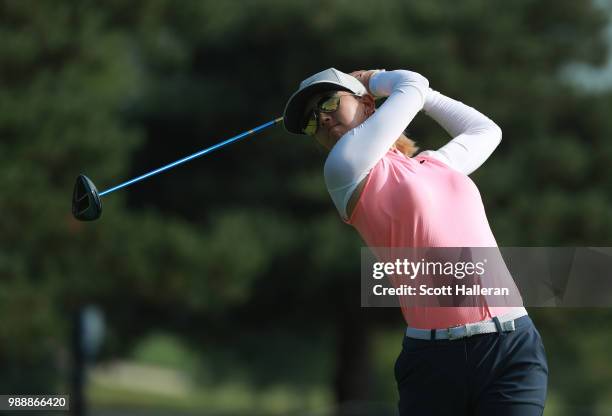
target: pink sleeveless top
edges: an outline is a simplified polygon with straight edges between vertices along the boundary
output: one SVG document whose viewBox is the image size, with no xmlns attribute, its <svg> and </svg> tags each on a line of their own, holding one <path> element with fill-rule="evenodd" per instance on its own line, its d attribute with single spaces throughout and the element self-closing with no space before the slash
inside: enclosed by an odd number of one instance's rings
<svg viewBox="0 0 612 416">
<path fill-rule="evenodd" d="M 478 188 L 468 176 L 451 168 L 435 158 L 421 154 L 410 159 L 397 150 L 392 149 L 380 160 L 371 171 L 352 215 L 346 222 L 356 228 L 368 247 L 498 247 L 491 231 Z M 501 315 L 516 308 L 484 306 L 474 307 L 412 307 L 402 306 L 402 312 L 408 326 L 427 329 L 443 328 L 475 322 Z"/>
</svg>

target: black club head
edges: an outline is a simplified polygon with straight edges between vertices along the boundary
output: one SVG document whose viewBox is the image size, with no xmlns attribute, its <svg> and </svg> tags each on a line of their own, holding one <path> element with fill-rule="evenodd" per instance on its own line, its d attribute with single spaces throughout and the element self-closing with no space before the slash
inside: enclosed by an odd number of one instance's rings
<svg viewBox="0 0 612 416">
<path fill-rule="evenodd" d="M 96 188 L 92 181 L 84 175 L 81 174 L 77 177 L 73 192 L 72 205 L 72 213 L 75 218 L 82 221 L 92 221 L 97 219 L 101 216 L 102 210 L 100 197 Z"/>
</svg>

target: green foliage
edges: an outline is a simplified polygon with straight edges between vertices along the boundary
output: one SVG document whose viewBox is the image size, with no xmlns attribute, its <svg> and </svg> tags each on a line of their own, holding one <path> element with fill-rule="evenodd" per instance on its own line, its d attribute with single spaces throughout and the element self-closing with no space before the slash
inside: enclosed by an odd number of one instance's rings
<svg viewBox="0 0 612 416">
<path fill-rule="evenodd" d="M 97 223 L 78 223 L 69 216 L 69 199 L 76 174 L 84 172 L 102 189 L 281 115 L 285 101 L 304 77 L 331 65 L 345 71 L 363 68 L 408 68 L 425 74 L 433 88 L 482 110 L 502 127 L 505 137 L 493 157 L 472 176 L 480 190 L 499 245 L 608 245 L 612 234 L 610 203 L 612 132 L 610 93 L 588 96 L 559 77 L 567 63 L 602 64 L 607 56 L 603 30 L 608 15 L 586 1 L 417 1 L 409 2 L 244 0 L 239 2 L 154 0 L 148 1 L 65 2 L 4 0 L 0 2 L 0 302 L 4 325 L 0 331 L 0 361 L 7 374 L 0 389 L 52 388 L 63 373 L 70 324 L 67 317 L 84 303 L 97 302 L 106 311 L 110 327 L 106 355 L 124 353 L 153 327 L 171 328 L 194 345 L 215 339 L 241 349 L 231 333 L 271 325 L 301 338 L 300 327 L 329 331 L 358 305 L 359 248 L 362 244 L 355 232 L 341 223 L 325 191 L 322 175 L 323 152 L 304 137 L 290 137 L 280 129 L 270 130 L 217 153 L 103 198 L 104 214 Z M 610 382 L 601 342 L 595 337 L 554 336 L 556 331 L 581 334 L 584 322 L 572 314 L 554 310 L 536 314 L 555 368 L 584 369 L 582 385 L 593 403 L 606 394 L 604 385 Z M 446 142 L 446 134 L 421 115 L 408 130 L 424 151 Z M 563 398 L 573 387 L 556 381 L 553 387 Z M 605 322 L 607 310 L 587 313 Z M 381 316 L 391 327 L 402 322 Z"/>
<path fill-rule="evenodd" d="M 159 334 L 152 334 L 142 339 L 133 352 L 133 357 L 136 362 L 178 369 L 184 371 L 192 370 L 198 362 L 198 357 L 176 338 L 166 334 L 157 333 Z"/>
</svg>

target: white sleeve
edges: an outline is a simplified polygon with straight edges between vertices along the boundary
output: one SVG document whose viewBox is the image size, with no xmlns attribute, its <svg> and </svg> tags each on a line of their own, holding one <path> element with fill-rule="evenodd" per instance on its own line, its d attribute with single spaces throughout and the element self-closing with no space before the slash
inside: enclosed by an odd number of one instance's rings
<svg viewBox="0 0 612 416">
<path fill-rule="evenodd" d="M 453 139 L 436 151 L 425 151 L 420 154 L 432 156 L 456 170 L 468 175 L 475 171 L 478 167 L 482 165 L 500 143 L 502 135 L 501 129 L 491 120 L 473 108 L 430 89 L 424 107 L 424 111 L 451 135 Z"/>
<path fill-rule="evenodd" d="M 417 73 L 403 70 L 377 72 L 370 79 L 370 89 L 375 96 L 389 96 L 385 102 L 366 120 L 361 124 L 343 135 L 329 153 L 324 168 L 324 176 L 328 190 L 341 216 L 346 219 L 346 207 L 351 195 L 359 183 L 388 151 L 419 111 L 423 108 L 429 88 L 427 79 Z"/>
</svg>

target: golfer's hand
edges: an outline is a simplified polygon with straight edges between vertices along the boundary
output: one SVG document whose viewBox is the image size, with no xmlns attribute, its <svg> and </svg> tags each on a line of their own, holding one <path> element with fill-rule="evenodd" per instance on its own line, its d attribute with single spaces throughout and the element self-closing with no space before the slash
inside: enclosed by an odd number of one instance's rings
<svg viewBox="0 0 612 416">
<path fill-rule="evenodd" d="M 431 90 L 429 87 L 429 81 L 425 77 L 418 73 L 412 71 L 404 70 L 404 76 L 408 78 L 408 81 L 412 84 L 421 92 L 423 99 L 423 105 L 426 102 L 428 97 Z M 373 75 L 382 70 L 358 70 L 360 71 L 355 71 L 350 74 L 359 80 L 365 86 L 368 93 L 376 99 L 381 97 L 374 95 L 369 87 L 370 80 Z"/>
<path fill-rule="evenodd" d="M 377 72 L 381 71 L 379 70 L 358 70 L 350 73 L 353 77 L 357 78 L 365 87 L 368 94 L 373 95 L 369 87 L 369 83 L 371 76 Z"/>
</svg>

